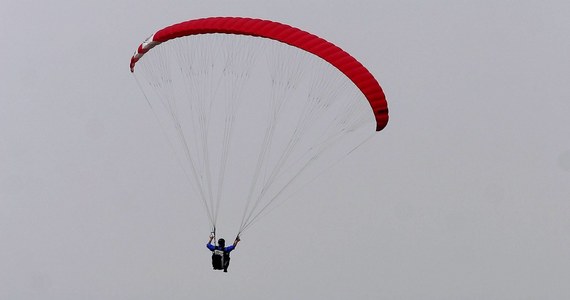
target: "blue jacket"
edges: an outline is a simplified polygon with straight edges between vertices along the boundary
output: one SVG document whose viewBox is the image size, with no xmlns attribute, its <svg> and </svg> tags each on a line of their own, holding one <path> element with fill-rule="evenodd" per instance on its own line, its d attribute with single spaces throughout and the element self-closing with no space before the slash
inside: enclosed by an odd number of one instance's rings
<svg viewBox="0 0 570 300">
<path fill-rule="evenodd" d="M 233 245 L 228 246 L 223 249 L 219 246 L 215 246 L 210 243 L 209 242 L 206 246 L 210 251 L 219 250 L 223 250 L 224 252 L 228 253 L 235 249 L 235 246 Z"/>
</svg>

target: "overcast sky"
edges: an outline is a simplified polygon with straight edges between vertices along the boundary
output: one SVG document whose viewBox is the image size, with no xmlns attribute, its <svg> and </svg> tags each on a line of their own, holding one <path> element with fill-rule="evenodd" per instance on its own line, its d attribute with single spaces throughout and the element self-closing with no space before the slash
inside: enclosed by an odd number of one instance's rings
<svg viewBox="0 0 570 300">
<path fill-rule="evenodd" d="M 570 2 L 566 1 L 198 1 L 21 1 L 1 0 L 0 5 L 0 225 L 0 299 L 16 299 L 252 299 L 570 299 L 570 17 Z M 391 118 L 387 128 L 249 231 L 233 255 L 229 273 L 213 272 L 205 245 L 209 232 L 207 217 L 199 201 L 190 201 L 185 179 L 127 66 L 134 49 L 153 32 L 172 23 L 208 16 L 249 16 L 287 23 L 328 39 L 356 57 L 375 75 L 387 94 Z"/>
</svg>

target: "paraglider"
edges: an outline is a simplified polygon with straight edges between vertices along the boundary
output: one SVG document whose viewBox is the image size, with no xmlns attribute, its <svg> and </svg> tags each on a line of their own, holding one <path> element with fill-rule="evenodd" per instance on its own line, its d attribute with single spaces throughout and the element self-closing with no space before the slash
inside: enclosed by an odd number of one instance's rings
<svg viewBox="0 0 570 300">
<path fill-rule="evenodd" d="M 218 241 L 218 245 L 213 245 L 211 241 L 215 239 L 215 235 L 216 234 L 212 233 L 208 242 L 206 246 L 212 253 L 212 266 L 214 270 L 222 270 L 226 273 L 229 266 L 230 258 L 230 252 L 235 249 L 240 240 L 239 236 L 236 237 L 233 244 L 227 247 L 225 245 L 225 241 L 222 237 Z"/>
<path fill-rule="evenodd" d="M 378 82 L 364 66 L 348 53 L 322 38 L 297 28 L 273 21 L 238 17 L 211 17 L 192 20 L 172 25 L 157 31 L 140 45 L 131 59 L 130 67 L 148 103 L 159 122 L 171 145 L 196 198 L 202 202 L 212 230 L 221 226 L 237 228 L 236 247 L 240 235 L 280 203 L 287 199 L 333 164 L 347 155 L 385 127 L 389 119 L 386 98 Z"/>
</svg>

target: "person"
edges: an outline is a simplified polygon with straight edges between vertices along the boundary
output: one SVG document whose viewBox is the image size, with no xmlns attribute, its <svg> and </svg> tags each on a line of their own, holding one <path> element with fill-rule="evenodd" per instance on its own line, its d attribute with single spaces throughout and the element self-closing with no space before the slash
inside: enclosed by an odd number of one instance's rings
<svg viewBox="0 0 570 300">
<path fill-rule="evenodd" d="M 211 243 L 215 236 L 212 233 L 207 244 L 207 248 L 212 252 L 212 265 L 214 270 L 224 270 L 224 272 L 227 272 L 230 260 L 230 252 L 235 249 L 240 240 L 238 235 L 231 246 L 225 247 L 225 241 L 222 237 L 218 241 L 218 246 L 216 246 Z"/>
</svg>

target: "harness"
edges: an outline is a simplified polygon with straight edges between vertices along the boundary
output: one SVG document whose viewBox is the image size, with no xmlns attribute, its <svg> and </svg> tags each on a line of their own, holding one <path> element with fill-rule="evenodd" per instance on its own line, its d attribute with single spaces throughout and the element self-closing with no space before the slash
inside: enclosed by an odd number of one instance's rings
<svg viewBox="0 0 570 300">
<path fill-rule="evenodd" d="M 214 269 L 219 270 L 224 269 L 225 266 L 226 268 L 226 264 L 229 263 L 229 252 L 224 251 L 224 249 L 219 249 L 220 246 L 216 246 L 216 249 L 212 251 L 212 265 Z"/>
</svg>

